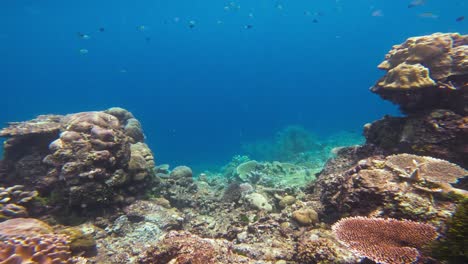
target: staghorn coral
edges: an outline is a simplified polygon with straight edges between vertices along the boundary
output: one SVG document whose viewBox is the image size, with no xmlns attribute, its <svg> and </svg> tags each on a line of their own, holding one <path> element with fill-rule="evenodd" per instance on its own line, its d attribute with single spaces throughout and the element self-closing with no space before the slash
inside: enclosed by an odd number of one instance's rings
<svg viewBox="0 0 468 264">
<path fill-rule="evenodd" d="M 0 223 L 0 259 L 1 263 L 37 263 L 41 264 L 52 263 L 75 263 L 79 260 L 72 257 L 69 245 L 68 237 L 63 235 L 53 233 L 52 228 L 42 221 L 30 218 L 17 218 Z"/>
<path fill-rule="evenodd" d="M 405 220 L 359 217 L 351 217 L 342 219 L 333 225 L 332 229 L 336 237 L 347 247 L 358 254 L 380 263 L 386 263 L 390 264 L 397 263 L 413 263 L 419 258 L 420 254 L 417 249 L 434 240 L 438 235 L 434 227 L 430 225 L 422 223 Z"/>
<path fill-rule="evenodd" d="M 465 106 L 464 99 L 467 95 L 468 85 L 468 36 L 455 33 L 437 33 L 426 36 L 409 38 L 403 44 L 394 46 L 388 53 L 385 60 L 377 67 L 388 72 L 370 90 L 383 98 L 399 105 L 402 111 L 409 114 L 423 110 L 439 108 L 449 109 L 460 114 L 466 114 L 468 110 Z"/>
</svg>

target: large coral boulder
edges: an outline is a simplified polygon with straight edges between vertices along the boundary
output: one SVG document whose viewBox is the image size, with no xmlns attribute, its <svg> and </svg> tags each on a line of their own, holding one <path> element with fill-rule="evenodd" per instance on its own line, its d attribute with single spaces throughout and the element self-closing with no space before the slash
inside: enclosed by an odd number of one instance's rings
<svg viewBox="0 0 468 264">
<path fill-rule="evenodd" d="M 437 33 L 426 36 L 408 38 L 402 45 L 394 45 L 378 68 L 388 72 L 371 88 L 371 91 L 378 94 L 383 98 L 399 105 L 402 111 L 406 113 L 413 113 L 423 110 L 439 108 L 449 109 L 459 114 L 466 114 L 468 110 L 465 103 L 468 96 L 468 36 L 455 33 Z"/>
<path fill-rule="evenodd" d="M 143 143 L 142 131 L 140 126 L 134 126 L 130 129 L 125 129 L 135 123 L 133 115 L 124 109 L 120 108 L 112 108 L 106 111 L 85 112 L 60 116 L 55 115 L 41 116 L 30 121 L 14 123 L 10 123 L 9 127 L 0 130 L 0 136 L 8 137 L 5 146 L 5 158 L 2 162 L 4 173 L 7 177 L 0 180 L 9 183 L 22 183 L 28 188 L 38 189 L 43 196 L 50 196 L 50 202 L 59 205 L 86 208 L 90 206 L 119 203 L 127 198 L 143 194 L 145 189 L 149 187 L 153 175 L 154 161 L 153 156 L 147 145 Z"/>
<path fill-rule="evenodd" d="M 461 182 L 465 181 L 468 171 L 452 163 L 431 157 L 406 154 L 399 154 L 386 157 L 375 156 L 364 159 L 347 168 L 328 170 L 320 175 L 313 191 L 318 196 L 324 207 L 322 214 L 325 220 L 334 221 L 345 215 L 359 215 L 402 218 L 438 224 L 445 222 L 455 210 L 458 197 L 468 197 L 468 192 Z M 336 159 L 347 159 L 345 155 Z M 330 161 L 335 163 L 340 161 Z"/>
</svg>

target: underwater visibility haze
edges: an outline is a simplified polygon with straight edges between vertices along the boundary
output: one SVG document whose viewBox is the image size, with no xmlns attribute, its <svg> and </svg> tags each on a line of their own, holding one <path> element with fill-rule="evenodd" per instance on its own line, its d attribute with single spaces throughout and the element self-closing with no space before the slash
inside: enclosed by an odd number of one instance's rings
<svg viewBox="0 0 468 264">
<path fill-rule="evenodd" d="M 210 264 L 233 263 L 277 264 L 314 263 L 451 264 L 468 263 L 468 27 L 467 0 L 257 0 L 133 0 L 94 1 L 18 0 L 0 2 L 0 90 L 1 94 L 0 139 L 0 263 L 135 264 Z"/>
<path fill-rule="evenodd" d="M 375 67 L 392 45 L 409 37 L 436 32 L 461 32 L 466 29 L 466 21 L 456 21 L 466 7 L 466 1 L 428 1 L 423 5 L 408 9 L 409 1 L 331 1 L 184 1 L 83 1 L 75 2 L 51 1 L 9 1 L 2 3 L 0 20 L 4 26 L 0 33 L 0 49 L 3 55 L 0 64 L 3 112 L 0 123 L 30 119 L 38 114 L 55 113 L 59 114 L 103 109 L 117 105 L 130 110 L 143 122 L 148 144 L 155 150 L 158 163 L 199 165 L 221 164 L 240 151 L 242 144 L 274 136 L 276 132 L 290 125 L 300 125 L 318 135 L 344 131 L 360 132 L 362 125 L 384 114 L 397 113 L 396 108 L 367 91 L 382 73 Z M 430 12 L 435 17 L 423 17 Z"/>
</svg>

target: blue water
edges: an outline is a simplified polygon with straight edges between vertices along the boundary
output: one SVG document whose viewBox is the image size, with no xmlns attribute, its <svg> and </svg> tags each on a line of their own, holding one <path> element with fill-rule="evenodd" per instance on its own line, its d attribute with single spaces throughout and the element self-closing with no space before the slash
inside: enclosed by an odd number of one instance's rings
<svg viewBox="0 0 468 264">
<path fill-rule="evenodd" d="M 366 0 L 215 1 L 173 0 L 54 1 L 16 0 L 0 2 L 0 73 L 1 105 L 0 123 L 30 119 L 39 114 L 80 112 L 118 106 L 129 109 L 143 123 L 148 143 L 154 152 L 158 163 L 183 164 L 198 166 L 225 163 L 235 154 L 240 154 L 241 144 L 269 137 L 288 125 L 298 124 L 320 135 L 341 131 L 360 131 L 362 125 L 388 114 L 398 114 L 397 108 L 367 90 L 383 74 L 376 68 L 392 45 L 401 43 L 408 37 L 436 32 L 467 32 L 467 21 L 455 22 L 456 18 L 466 14 L 468 3 L 462 0 L 444 1 L 428 0 L 424 6 L 406 8 L 410 1 Z M 419 17 L 423 12 L 432 12 L 434 17 Z M 78 32 L 89 35 L 89 39 L 79 38 Z M 89 54 L 81 54 L 79 49 L 87 49 Z M 188 27 L 193 19 L 194 28 Z"/>
</svg>

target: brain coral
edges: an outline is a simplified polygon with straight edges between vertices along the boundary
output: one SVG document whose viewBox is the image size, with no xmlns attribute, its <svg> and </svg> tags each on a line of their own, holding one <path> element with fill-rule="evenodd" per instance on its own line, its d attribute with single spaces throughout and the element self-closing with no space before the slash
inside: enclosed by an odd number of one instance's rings
<svg viewBox="0 0 468 264">
<path fill-rule="evenodd" d="M 370 90 L 383 98 L 399 105 L 403 111 L 408 113 L 423 109 L 445 108 L 461 112 L 468 111 L 463 107 L 464 101 L 459 98 L 467 95 L 468 83 L 468 36 L 455 33 L 436 33 L 432 35 L 408 38 L 403 44 L 394 46 L 385 57 L 384 61 L 377 67 L 388 72 Z"/>
</svg>

